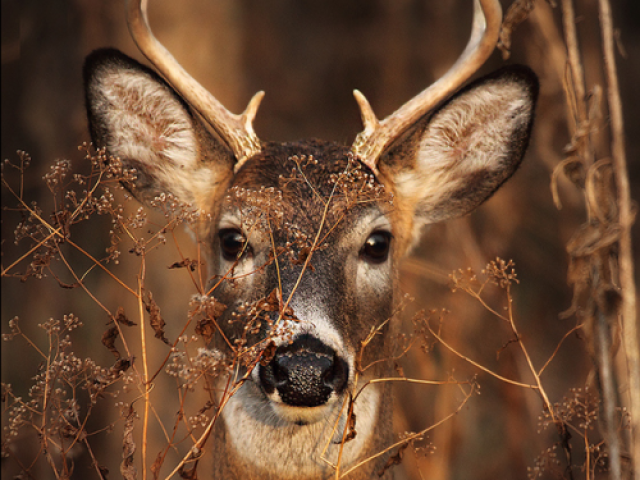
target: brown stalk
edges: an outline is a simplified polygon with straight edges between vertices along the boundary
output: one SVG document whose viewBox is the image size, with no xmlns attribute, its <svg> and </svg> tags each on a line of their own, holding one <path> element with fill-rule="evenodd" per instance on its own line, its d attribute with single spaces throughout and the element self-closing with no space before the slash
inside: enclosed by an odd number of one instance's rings
<svg viewBox="0 0 640 480">
<path fill-rule="evenodd" d="M 634 221 L 634 215 L 631 205 L 624 138 L 624 125 L 617 73 L 614 55 L 614 34 L 609 0 L 599 0 L 599 6 L 604 59 L 612 139 L 611 147 L 617 191 L 618 219 L 621 229 L 620 233 L 618 261 L 619 265 L 619 277 L 622 300 L 621 312 L 623 317 L 624 343 L 627 358 L 629 383 L 632 430 L 631 454 L 636 480 L 640 479 L 640 352 L 638 340 L 633 254 L 631 236 L 631 227 Z"/>
<path fill-rule="evenodd" d="M 141 339 L 141 343 L 143 370 L 142 384 L 144 399 L 143 428 L 142 426 L 142 464 L 146 466 L 147 449 L 148 439 L 147 441 L 148 430 L 150 394 L 150 386 L 147 382 L 149 377 L 147 352 L 146 343 L 146 328 L 144 314 L 143 289 L 143 285 L 145 273 L 145 259 L 144 254 L 141 263 L 141 271 L 137 278 L 138 284 L 138 310 Z M 146 480 L 147 468 L 143 468 L 143 480 Z"/>
<path fill-rule="evenodd" d="M 575 14 L 573 6 L 573 0 L 562 0 L 563 24 L 565 32 L 565 40 L 567 47 L 568 63 L 570 78 L 568 83 L 573 87 L 573 98 L 569 98 L 571 105 L 575 108 L 571 109 L 576 116 L 575 122 L 571 127 L 571 132 L 572 136 L 576 137 L 581 147 L 580 151 L 582 160 L 586 169 L 593 163 L 593 150 L 590 144 L 590 140 L 584 137 L 582 133 L 588 124 L 587 108 L 585 104 L 586 92 L 584 73 L 580 56 L 579 47 L 575 23 Z"/>
<path fill-rule="evenodd" d="M 605 71 L 611 126 L 611 154 L 613 161 L 617 191 L 618 219 L 620 230 L 618 262 L 622 303 L 621 309 L 624 332 L 624 342 L 627 358 L 627 367 L 629 371 L 629 384 L 631 415 L 631 454 L 636 480 L 640 479 L 640 356 L 638 342 L 636 307 L 633 255 L 631 240 L 631 229 L 634 219 L 631 204 L 624 138 L 624 123 L 622 113 L 622 105 L 614 54 L 614 41 L 613 22 L 611 16 L 611 6 L 608 0 L 599 0 L 600 18 Z"/>
</svg>

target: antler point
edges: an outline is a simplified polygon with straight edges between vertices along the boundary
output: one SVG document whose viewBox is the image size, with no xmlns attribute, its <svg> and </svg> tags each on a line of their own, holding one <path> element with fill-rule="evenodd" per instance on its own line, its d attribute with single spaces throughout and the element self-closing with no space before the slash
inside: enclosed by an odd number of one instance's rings
<svg viewBox="0 0 640 480">
<path fill-rule="evenodd" d="M 362 119 L 365 131 L 374 131 L 378 125 L 379 122 L 370 104 L 366 98 L 359 90 L 356 89 L 352 92 L 360 109 Z"/>
</svg>

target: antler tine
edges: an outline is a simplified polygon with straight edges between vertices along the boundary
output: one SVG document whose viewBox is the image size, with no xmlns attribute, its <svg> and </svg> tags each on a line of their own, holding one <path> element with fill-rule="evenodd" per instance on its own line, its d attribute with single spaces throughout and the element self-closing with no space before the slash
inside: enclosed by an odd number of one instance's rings
<svg viewBox="0 0 640 480">
<path fill-rule="evenodd" d="M 487 59 L 493 51 L 498 40 L 502 19 L 502 10 L 498 0 L 474 0 L 474 15 L 471 35 L 466 47 L 460 57 L 446 74 L 381 122 L 377 120 L 369 103 L 359 91 L 353 91 L 361 111 L 364 129 L 356 138 L 352 147 L 353 152 L 368 166 L 377 173 L 377 161 L 381 153 L 409 126 L 420 118 L 463 84 Z"/>
<path fill-rule="evenodd" d="M 253 129 L 252 123 L 260 103 L 264 95 L 262 91 L 256 93 L 249 103 L 247 109 L 240 115 L 232 114 L 211 94 L 182 68 L 175 58 L 166 50 L 155 37 L 150 29 L 147 14 L 147 0 L 127 0 L 127 20 L 130 32 L 134 41 L 140 50 L 157 69 L 162 76 L 176 89 L 188 104 L 194 108 L 228 145 L 237 159 L 235 170 L 250 157 L 261 150 L 260 142 Z"/>
</svg>

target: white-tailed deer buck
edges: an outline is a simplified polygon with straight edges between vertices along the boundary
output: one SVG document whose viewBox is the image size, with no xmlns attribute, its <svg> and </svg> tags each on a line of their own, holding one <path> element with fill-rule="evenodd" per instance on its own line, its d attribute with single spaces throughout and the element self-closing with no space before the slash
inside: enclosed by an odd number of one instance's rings
<svg viewBox="0 0 640 480">
<path fill-rule="evenodd" d="M 417 239 L 423 226 L 467 214 L 491 196 L 517 169 L 528 143 L 538 87 L 535 75 L 525 67 L 510 67 L 482 78 L 454 94 L 493 52 L 501 26 L 501 8 L 497 0 L 475 1 L 471 38 L 460 60 L 438 81 L 380 122 L 362 93 L 354 91 L 365 127 L 350 146 L 315 139 L 281 144 L 260 141 L 251 126 L 263 93 L 256 94 L 243 114 L 233 115 L 197 83 L 157 41 L 148 26 L 145 0 L 127 2 L 128 24 L 136 44 L 161 75 L 115 50 L 97 50 L 87 58 L 85 68 L 86 99 L 93 142 L 137 172 L 137 181 L 129 188 L 142 202 L 166 192 L 208 213 L 199 238 L 206 240 L 208 274 L 215 299 L 227 307 L 217 320 L 220 332 L 214 346 L 232 356 L 242 347 L 253 355 L 238 367 L 246 379 L 224 406 L 211 449 L 215 458 L 214 478 L 289 479 L 333 478 L 336 464 L 350 478 L 392 477 L 393 470 L 383 468 L 390 453 L 378 455 L 393 442 L 390 383 L 374 383 L 359 391 L 368 380 L 390 375 L 388 362 L 381 361 L 393 351 L 389 321 L 397 301 L 398 264 Z M 351 408 L 356 428 L 347 419 Z"/>
</svg>

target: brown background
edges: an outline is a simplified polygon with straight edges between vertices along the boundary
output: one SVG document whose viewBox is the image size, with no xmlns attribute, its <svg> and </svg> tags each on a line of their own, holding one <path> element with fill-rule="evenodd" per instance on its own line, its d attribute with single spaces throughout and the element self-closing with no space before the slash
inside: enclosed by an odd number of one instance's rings
<svg viewBox="0 0 640 480">
<path fill-rule="evenodd" d="M 150 20 L 156 34 L 183 66 L 233 112 L 241 112 L 255 90 L 267 91 L 255 125 L 261 139 L 282 140 L 316 137 L 350 143 L 361 128 L 358 110 L 351 93 L 356 87 L 366 95 L 379 117 L 386 116 L 448 69 L 466 44 L 471 16 L 471 1 L 379 0 L 288 0 L 242 1 L 152 0 Z M 527 63 L 540 75 L 541 93 L 531 147 L 524 163 L 513 179 L 474 215 L 430 229 L 402 272 L 403 289 L 418 298 L 405 315 L 420 309 L 449 309 L 445 329 L 448 339 L 470 357 L 507 376 L 529 382 L 523 360 L 513 346 L 495 357 L 509 336 L 497 320 L 462 293 L 451 295 L 445 275 L 454 269 L 471 267 L 479 272 L 495 256 L 514 260 L 521 282 L 514 294 L 516 314 L 524 340 L 539 368 L 576 319 L 561 320 L 557 315 L 571 304 L 571 291 L 566 282 L 567 259 L 565 245 L 585 217 L 582 197 L 566 179 L 558 183 L 563 209 L 553 206 L 549 183 L 552 170 L 563 158 L 563 148 L 569 141 L 562 81 L 565 57 L 559 9 L 539 0 L 534 15 L 515 32 L 512 58 L 506 63 Z M 34 157 L 24 196 L 45 206 L 48 198 L 41 179 L 54 159 L 69 158 L 82 170 L 82 157 L 76 147 L 89 139 L 86 128 L 81 77 L 83 57 L 97 47 L 114 46 L 142 61 L 127 33 L 122 2 L 81 0 L 57 2 L 2 0 L 2 158 L 16 159 L 15 150 L 25 150 Z M 535 394 L 479 375 L 482 391 L 458 416 L 428 436 L 437 449 L 424 459 L 406 455 L 400 478 L 429 478 L 522 479 L 538 454 L 558 440 L 552 435 L 536 433 L 541 404 Z M 2 330 L 16 314 L 38 344 L 47 341 L 33 325 L 73 311 L 86 323 L 75 338 L 75 352 L 109 366 L 113 357 L 98 343 L 108 318 L 80 290 L 61 290 L 51 278 L 42 281 L 2 279 Z M 640 124 L 637 113 L 640 103 L 640 4 L 634 0 L 613 1 L 614 17 L 627 58 L 617 57 L 625 115 L 632 194 L 637 201 L 640 182 Z M 422 430 L 456 408 L 461 395 L 452 387 L 398 387 L 396 424 L 398 432 Z M 148 279 L 174 339 L 183 321 L 192 286 L 183 271 L 168 271 L 165 267 L 178 259 L 174 246 L 152 258 Z M 574 387 L 584 386 L 591 367 L 582 340 L 572 335 L 542 378 L 554 403 Z M 604 81 L 599 69 L 600 45 L 596 1 L 580 0 L 577 6 L 579 32 L 589 88 Z M 453 373 L 463 379 L 475 370 L 440 349 L 426 355 L 417 350 L 403 363 L 406 375 L 441 380 Z M 24 393 L 40 362 L 20 340 L 2 346 L 2 378 Z M 135 310 L 135 303 L 107 279 L 92 273 L 85 282 L 113 312 L 121 305 Z M 117 424 L 114 434 L 96 437 L 96 451 L 117 479 L 122 422 Z M 77 228 L 76 240 L 99 257 L 107 246 L 104 221 Z M 178 403 L 161 400 L 163 395 L 175 395 L 175 388 L 167 380 L 158 382 L 156 405 L 162 415 L 173 416 Z M 11 239 L 16 220 L 3 213 L 4 266 L 16 258 Z M 135 267 L 126 262 L 114 271 L 130 285 L 135 285 Z M 87 457 L 78 455 L 75 478 L 92 478 Z M 608 155 L 607 132 L 595 136 L 599 158 Z M 487 73 L 504 63 L 497 51 L 480 72 Z M 80 272 L 89 265 L 70 252 Z M 502 305 L 497 291 L 488 295 L 493 305 Z M 160 359 L 166 350 L 154 343 Z M 14 203 L 3 193 L 3 205 Z M 48 478 L 44 467 L 36 478 Z"/>
</svg>

